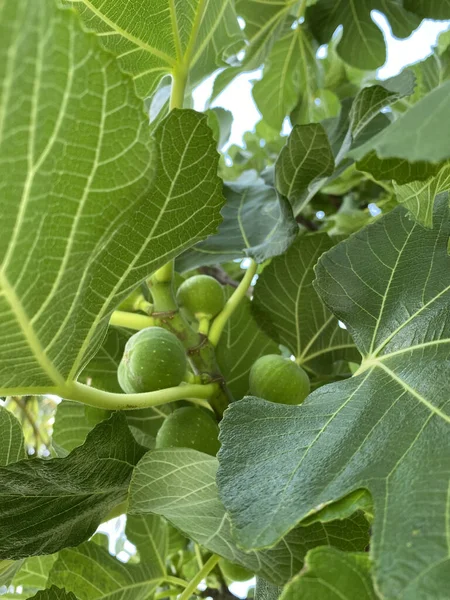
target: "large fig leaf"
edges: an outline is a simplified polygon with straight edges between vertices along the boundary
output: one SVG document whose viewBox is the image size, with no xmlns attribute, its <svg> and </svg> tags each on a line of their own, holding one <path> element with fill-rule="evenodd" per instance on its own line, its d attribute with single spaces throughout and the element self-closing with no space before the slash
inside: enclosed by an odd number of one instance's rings
<svg viewBox="0 0 450 600">
<path fill-rule="evenodd" d="M 76 6 L 89 28 L 97 32 L 106 48 L 116 55 L 122 68 L 133 76 L 137 92 L 143 98 L 150 96 L 155 90 L 164 75 L 171 73 L 185 78 L 187 69 L 191 71 L 191 83 L 197 82 L 213 72 L 220 66 L 226 66 L 225 60 L 235 47 L 242 44 L 242 33 L 238 23 L 233 1 L 229 0 L 205 2 L 201 0 L 154 0 L 143 2 L 139 0 L 128 0 L 125 4 L 120 0 L 71 0 Z"/>
<path fill-rule="evenodd" d="M 57 9 L 54 0 L 0 1 L 0 94 L 3 102 L 0 143 L 1 220 L 0 261 L 0 387 L 3 394 L 61 390 L 67 380 L 75 378 L 88 359 L 95 354 L 105 332 L 110 313 L 125 296 L 154 269 L 214 231 L 221 219 L 219 212 L 223 202 L 220 179 L 216 175 L 218 159 L 216 143 L 206 122 L 207 118 L 192 111 L 173 111 L 157 130 L 152 144 L 141 101 L 135 96 L 131 81 L 120 71 L 110 54 L 101 49 L 95 35 L 85 32 L 73 10 Z"/>
<path fill-rule="evenodd" d="M 384 598 L 410 600 L 425 597 L 443 598 L 448 589 L 449 557 L 448 509 L 450 448 L 450 389 L 448 368 L 450 353 L 450 260 L 447 251 L 450 225 L 446 198 L 436 202 L 434 229 L 426 229 L 409 218 L 401 206 L 321 256 L 317 268 L 317 290 L 334 314 L 346 324 L 363 357 L 362 366 L 353 378 L 317 389 L 299 408 L 277 405 L 252 398 L 235 403 L 228 409 L 222 425 L 219 482 L 222 499 L 234 523 L 239 542 L 247 548 L 260 548 L 272 544 L 304 518 L 357 489 L 367 488 L 373 497 L 375 518 L 371 546 L 376 584 Z"/>
<path fill-rule="evenodd" d="M 254 290 L 254 307 L 258 323 L 264 325 L 277 342 L 287 347 L 295 357 L 297 362 L 314 375 L 331 374 L 336 361 L 345 360 L 359 361 L 359 355 L 348 332 L 340 327 L 337 319 L 324 304 L 313 286 L 314 273 L 313 269 L 321 255 L 333 246 L 333 240 L 326 234 L 301 235 L 284 255 L 276 258 L 267 266 L 259 277 Z"/>
<path fill-rule="evenodd" d="M 134 474 L 130 490 L 129 513 L 138 515 L 152 513 L 161 515 L 190 538 L 208 549 L 265 577 L 278 584 L 285 582 L 300 569 L 307 550 L 318 545 L 329 544 L 344 549 L 363 549 L 367 542 L 368 524 L 361 513 L 346 520 L 297 528 L 272 549 L 261 552 L 245 553 L 237 547 L 232 535 L 230 522 L 219 499 L 215 481 L 218 464 L 216 458 L 198 452 L 193 449 L 173 449 L 150 451 L 139 463 Z"/>
<path fill-rule="evenodd" d="M 78 545 L 94 533 L 101 521 L 111 510 L 125 499 L 133 467 L 145 452 L 145 448 L 137 444 L 130 432 L 124 416 L 119 413 L 98 425 L 88 436 L 84 445 L 77 448 L 65 458 L 23 460 L 0 468 L 0 497 L 2 509 L 0 515 L 0 558 L 16 559 L 33 555 L 54 553 L 65 547 Z"/>
</svg>

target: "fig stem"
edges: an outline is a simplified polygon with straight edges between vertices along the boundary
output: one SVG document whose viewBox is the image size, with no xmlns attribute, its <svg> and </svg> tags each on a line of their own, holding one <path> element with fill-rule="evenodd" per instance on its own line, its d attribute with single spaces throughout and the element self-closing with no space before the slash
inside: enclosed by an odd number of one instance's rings
<svg viewBox="0 0 450 600">
<path fill-rule="evenodd" d="M 216 566 L 220 559 L 218 555 L 213 554 L 204 565 L 198 572 L 190 582 L 183 592 L 179 597 L 178 600 L 190 600 L 192 596 L 195 592 L 198 586 L 207 576 L 213 569 Z"/>
<path fill-rule="evenodd" d="M 207 337 L 208 333 L 210 325 L 210 318 L 208 317 L 201 317 L 199 321 L 198 332 L 198 333 Z"/>
<path fill-rule="evenodd" d="M 217 346 L 225 326 L 228 320 L 246 295 L 257 269 L 257 264 L 252 258 L 250 265 L 240 283 L 226 303 L 223 309 L 216 317 L 212 323 L 209 333 L 208 338 L 210 342 L 213 346 Z"/>
<path fill-rule="evenodd" d="M 113 312 L 110 318 L 110 325 L 118 326 L 119 327 L 123 327 L 134 330 L 141 330 L 150 327 L 155 326 L 155 320 L 153 317 L 136 313 L 132 313 L 124 311 L 117 311 L 119 310 Z"/>
<path fill-rule="evenodd" d="M 203 384 L 186 384 L 178 386 L 150 392 L 130 394 L 112 393 L 97 389 L 83 384 L 79 382 L 70 382 L 56 393 L 64 398 L 81 402 L 88 405 L 109 410 L 136 409 L 153 406 L 157 406 L 188 398 L 200 399 L 207 400 L 216 394 L 219 388 L 218 383 Z"/>
</svg>

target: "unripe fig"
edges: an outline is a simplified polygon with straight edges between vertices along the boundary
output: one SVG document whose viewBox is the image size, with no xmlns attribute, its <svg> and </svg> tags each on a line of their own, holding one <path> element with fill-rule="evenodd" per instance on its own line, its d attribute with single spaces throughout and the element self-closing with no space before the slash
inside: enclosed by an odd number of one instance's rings
<svg viewBox="0 0 450 600">
<path fill-rule="evenodd" d="M 215 279 L 207 275 L 196 275 L 184 281 L 178 289 L 176 297 L 178 306 L 185 312 L 188 318 L 200 320 L 202 318 L 212 319 L 223 309 L 225 302 L 225 298 L 223 289 L 220 283 Z"/>
<path fill-rule="evenodd" d="M 233 563 L 226 559 L 222 558 L 219 561 L 219 565 L 224 577 L 228 580 L 239 582 L 247 581 L 254 577 L 254 573 L 239 565 Z"/>
<path fill-rule="evenodd" d="M 253 365 L 250 371 L 249 382 L 250 394 L 267 400 L 272 402 L 284 404 L 301 404 L 310 392 L 310 384 L 308 376 L 302 368 L 290 359 L 277 355 L 267 355 L 258 359 Z"/>
<path fill-rule="evenodd" d="M 174 334 L 160 327 L 149 327 L 136 333 L 127 341 L 122 359 L 118 369 L 118 376 L 119 384 L 126 393 L 135 393 L 148 392 L 178 386 L 185 376 L 187 365 L 186 354 L 182 344 Z"/>
<path fill-rule="evenodd" d="M 219 429 L 214 417 L 203 409 L 190 406 L 192 407 L 183 407 L 176 410 L 167 417 L 158 431 L 156 438 L 156 448 L 162 448 L 179 447 L 195 449 L 201 452 L 215 456 L 220 448 L 220 444 L 218 440 Z"/>
</svg>

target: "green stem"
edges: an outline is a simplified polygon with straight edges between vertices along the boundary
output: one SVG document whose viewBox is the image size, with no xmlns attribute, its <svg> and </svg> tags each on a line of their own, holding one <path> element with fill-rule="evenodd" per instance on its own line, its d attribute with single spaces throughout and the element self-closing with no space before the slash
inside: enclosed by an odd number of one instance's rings
<svg viewBox="0 0 450 600">
<path fill-rule="evenodd" d="M 155 318 L 145 315 L 123 311 L 117 311 L 119 310 L 113 312 L 110 318 L 110 324 L 118 327 L 122 327 L 134 330 L 141 330 L 150 327 L 155 326 Z"/>
<path fill-rule="evenodd" d="M 170 589 L 172 590 L 164 590 L 155 594 L 154 596 L 154 600 L 166 600 L 167 598 L 174 597 L 179 595 L 179 590 L 175 589 Z"/>
<path fill-rule="evenodd" d="M 192 384 L 187 384 L 156 391 L 134 394 L 124 394 L 108 392 L 91 387 L 78 382 L 70 382 L 62 389 L 58 391 L 58 395 L 66 399 L 78 401 L 88 405 L 109 410 L 135 409 L 161 405 L 184 399 L 187 397 L 197 398 L 206 400 L 214 396 L 219 388 L 218 384 L 213 383 L 204 385 Z"/>
<path fill-rule="evenodd" d="M 213 346 L 217 346 L 225 326 L 228 320 L 247 293 L 257 269 L 257 264 L 252 258 L 251 263 L 239 285 L 235 290 L 226 303 L 222 311 L 217 316 L 212 323 L 208 337 Z"/>
<path fill-rule="evenodd" d="M 172 85 L 170 101 L 170 110 L 177 108 L 183 108 L 186 85 L 187 84 L 188 70 L 184 67 L 179 65 L 175 67 L 172 73 Z"/>
<path fill-rule="evenodd" d="M 208 317 L 201 317 L 199 321 L 198 332 L 198 333 L 207 337 L 208 333 L 210 325 L 210 318 Z"/>
<path fill-rule="evenodd" d="M 180 596 L 179 596 L 178 600 L 190 600 L 192 595 L 193 595 L 201 581 L 203 581 L 216 565 L 219 562 L 220 558 L 218 555 L 213 554 L 190 582 L 186 588 Z"/>
<path fill-rule="evenodd" d="M 185 588 L 188 586 L 188 582 L 183 579 L 177 577 L 171 576 L 165 576 L 164 578 L 164 582 L 169 583 L 173 585 L 178 586 Z"/>
</svg>

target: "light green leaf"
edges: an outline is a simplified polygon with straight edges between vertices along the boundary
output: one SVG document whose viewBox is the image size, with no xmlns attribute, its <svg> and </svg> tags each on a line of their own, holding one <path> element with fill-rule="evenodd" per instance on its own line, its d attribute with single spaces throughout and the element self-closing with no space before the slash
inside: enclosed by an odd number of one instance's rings
<svg viewBox="0 0 450 600">
<path fill-rule="evenodd" d="M 123 600 L 145 600 L 152 594 L 157 586 L 159 578 L 153 576 L 151 564 L 147 563 L 131 564 L 125 564 L 109 554 L 107 550 L 95 543 L 87 542 L 75 548 L 65 549 L 60 552 L 51 572 L 49 582 L 55 585 L 77 594 L 80 600 L 94 600 L 108 598 L 119 598 Z"/>
<path fill-rule="evenodd" d="M 85 405 L 80 403 L 67 400 L 63 400 L 57 407 L 53 429 L 52 442 L 60 456 L 65 456 L 75 448 L 82 445 L 85 441 L 88 434 L 93 429 L 93 425 L 87 420 L 85 412 Z"/>
<path fill-rule="evenodd" d="M 233 2 L 229 0 L 224 0 L 220 2 L 199 0 L 154 0 L 144 3 L 139 0 L 129 0 L 124 4 L 119 0 L 70 0 L 80 12 L 88 28 L 97 32 L 104 46 L 116 56 L 120 65 L 124 71 L 132 75 L 138 95 L 144 98 L 152 94 L 164 76 L 171 73 L 178 77 L 185 77 L 190 71 L 190 84 L 194 85 L 221 66 L 226 66 L 225 58 L 242 44 L 242 33 L 238 24 Z"/>
<path fill-rule="evenodd" d="M 0 557 L 14 559 L 35 555 L 54 553 L 65 547 L 79 544 L 88 538 L 106 515 L 126 498 L 130 478 L 133 467 L 146 450 L 136 443 L 129 430 L 124 415 L 116 414 L 99 424 L 88 436 L 84 445 L 76 449 L 65 458 L 25 460 L 0 468 L 0 496 L 2 508 L 0 515 Z"/>
<path fill-rule="evenodd" d="M 155 513 L 163 516 L 186 535 L 209 550 L 262 575 L 273 582 L 280 584 L 286 581 L 301 568 L 303 558 L 309 548 L 323 543 L 336 545 L 341 548 L 363 547 L 367 540 L 367 522 L 360 514 L 347 521 L 337 521 L 326 526 L 319 523 L 307 528 L 297 528 L 273 549 L 255 553 L 244 553 L 236 545 L 232 536 L 230 522 L 218 497 L 215 480 L 218 463 L 215 458 L 193 450 L 173 448 L 165 450 L 157 450 L 147 453 L 137 466 L 131 482 L 129 514 Z"/>
<path fill-rule="evenodd" d="M 446 198 L 435 202 L 434 230 L 426 229 L 409 218 L 405 210 L 399 207 L 323 255 L 316 269 L 318 290 L 323 300 L 347 326 L 364 358 L 361 367 L 351 379 L 317 389 L 301 406 L 292 408 L 254 399 L 245 399 L 229 407 L 222 424 L 219 481 L 222 499 L 234 523 L 239 542 L 247 548 L 259 548 L 272 544 L 308 515 L 358 489 L 368 489 L 374 501 L 374 520 L 371 547 L 376 585 L 383 597 L 410 600 L 425 597 L 440 597 L 448 587 L 449 560 L 448 503 L 449 478 L 446 466 L 450 459 L 450 390 L 447 368 L 450 344 L 449 286 L 450 260 L 447 251 L 450 223 Z"/>
<path fill-rule="evenodd" d="M 399 203 L 403 204 L 418 221 L 425 226 L 431 228 L 433 225 L 433 215 L 434 203 L 437 195 L 450 190 L 450 164 L 446 163 L 436 175 L 424 181 L 412 181 L 403 185 L 398 185 L 394 183 L 394 187 L 397 199 Z"/>
<path fill-rule="evenodd" d="M 262 355 L 279 353 L 277 344 L 260 328 L 251 311 L 251 303 L 248 298 L 244 298 L 228 321 L 226 325 L 216 350 L 217 361 L 229 389 L 236 400 L 240 399 L 249 392 L 248 376 L 252 365 Z"/>
<path fill-rule="evenodd" d="M 289 199 L 295 214 L 299 213 L 310 199 L 308 193 L 309 187 L 319 181 L 323 181 L 334 172 L 335 165 L 334 158 L 327 134 L 321 124 L 310 124 L 308 125 L 296 125 L 293 129 L 284 148 L 280 154 L 275 167 L 276 185 L 279 192 Z"/>
<path fill-rule="evenodd" d="M 0 438 L 1 442 L 0 447 L 0 465 L 3 466 L 13 463 L 25 458 L 26 456 L 24 445 L 24 439 L 21 426 L 16 417 L 8 410 L 0 405 Z"/>
<path fill-rule="evenodd" d="M 319 86 L 319 64 L 316 59 L 316 45 L 310 34 L 304 26 L 299 26 L 294 29 L 289 28 L 286 34 L 275 43 L 265 63 L 262 79 L 254 84 L 252 92 L 257 106 L 266 122 L 274 129 L 279 131 L 286 116 L 300 103 L 304 105 L 303 109 L 306 116 L 311 116 L 314 108 L 315 94 Z M 311 118 L 305 122 L 312 122 Z"/>
<path fill-rule="evenodd" d="M 404 159 L 410 162 L 423 161 L 436 163 L 450 158 L 450 152 L 447 141 L 450 134 L 450 106 L 448 102 L 450 91 L 450 82 L 447 81 L 420 100 L 408 111 L 370 140 L 349 154 L 359 161 L 370 152 L 375 151 L 379 158 L 391 158 Z"/>
<path fill-rule="evenodd" d="M 148 576 L 150 575 L 154 578 L 162 578 L 167 574 L 166 563 L 166 558 L 169 552 L 169 526 L 159 515 L 131 515 L 127 515 L 126 532 L 126 536 L 136 547 L 139 553 L 140 561 Z"/>
<path fill-rule="evenodd" d="M 0 560 L 0 587 L 5 586 L 9 586 L 18 570 L 22 567 L 23 561 Z M 3 594 L 1 597 L 3 598 Z"/>
<path fill-rule="evenodd" d="M 298 363 L 314 375 L 332 374 L 334 362 L 342 360 L 358 361 L 360 357 L 348 332 L 340 327 L 337 319 L 322 302 L 312 284 L 315 277 L 314 268 L 322 254 L 335 245 L 327 234 L 300 235 L 297 240 L 284 255 L 276 258 L 266 267 L 259 277 L 254 290 L 254 308 L 258 324 L 263 325 L 276 341 L 289 348 Z"/>
<path fill-rule="evenodd" d="M 328 43 L 338 26 L 343 25 L 343 32 L 342 37 L 337 46 L 337 51 L 341 58 L 354 67 L 367 70 L 374 70 L 383 65 L 386 59 L 386 50 L 385 41 L 382 33 L 371 17 L 371 10 L 378 10 L 384 14 L 390 23 L 394 35 L 401 38 L 408 37 L 420 23 L 420 19 L 414 14 L 404 9 L 401 2 L 397 0 L 320 0 L 307 11 L 307 21 L 320 44 Z"/>
<path fill-rule="evenodd" d="M 18 572 L 15 576 L 13 582 L 14 586 L 24 586 L 27 588 L 42 589 L 46 587 L 49 574 L 57 558 L 56 554 L 52 555 L 31 557 L 26 559 Z"/>
<path fill-rule="evenodd" d="M 3 395 L 48 391 L 61 392 L 67 380 L 72 380 L 95 353 L 103 338 L 110 313 L 149 273 L 186 248 L 215 231 L 220 219 L 222 201 L 221 182 L 216 175 L 218 158 L 206 118 L 192 111 L 173 111 L 155 132 L 155 142 L 151 142 L 141 102 L 134 94 L 131 82 L 119 69 L 110 54 L 100 49 L 95 35 L 84 32 L 74 11 L 57 9 L 53 0 L 1 2 L 0 39 L 0 94 L 4 103 L 0 149 L 0 179 L 3 191 L 0 250 L 0 387 Z M 177 139 L 177 152 L 173 150 L 173 139 Z"/>
<path fill-rule="evenodd" d="M 40 591 L 29 600 L 78 600 L 74 594 L 63 589 L 57 588 L 56 586 L 52 586 L 51 588 Z"/>
<path fill-rule="evenodd" d="M 252 257 L 259 263 L 285 252 L 298 234 L 298 226 L 293 216 L 291 207 L 285 199 L 279 197 L 275 189 L 266 185 L 261 178 L 254 183 L 228 183 L 224 189 L 226 203 L 222 211 L 223 221 L 217 234 L 191 248 L 177 260 L 177 266 L 182 272 L 205 265 L 220 263 L 247 256 Z"/>
<path fill-rule="evenodd" d="M 369 556 L 365 554 L 356 554 L 345 553 L 333 548 L 320 547 L 309 551 L 305 562 L 306 566 L 305 571 L 292 580 L 286 587 L 279 600 L 330 600 L 335 598 L 342 600 L 375 600 L 379 598 L 375 591 L 370 573 L 371 565 Z"/>
</svg>

